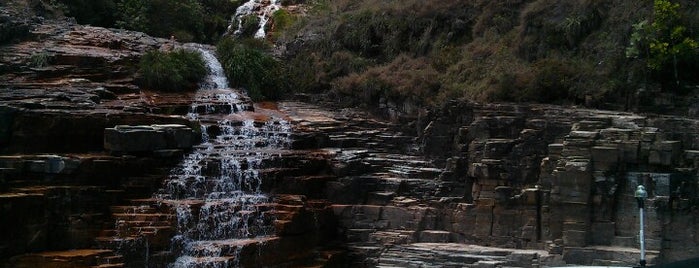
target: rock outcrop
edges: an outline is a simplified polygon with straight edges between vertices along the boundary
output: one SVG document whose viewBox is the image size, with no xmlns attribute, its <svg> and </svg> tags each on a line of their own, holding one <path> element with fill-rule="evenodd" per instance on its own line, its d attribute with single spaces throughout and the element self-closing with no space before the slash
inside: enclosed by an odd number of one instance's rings
<svg viewBox="0 0 699 268">
<path fill-rule="evenodd" d="M 670 230 L 697 230 L 696 224 L 688 224 L 687 219 L 696 217 L 693 207 L 696 200 L 697 188 L 695 154 L 698 121 L 692 119 L 579 109 L 534 105 L 483 105 L 452 102 L 428 118 L 423 119 L 427 124 L 420 138 L 425 153 L 446 164 L 446 171 L 441 178 L 465 182 L 464 200 L 469 201 L 473 214 L 465 217 L 459 209 L 447 214 L 451 222 L 475 222 L 475 226 L 445 225 L 447 231 L 465 235 L 466 240 L 505 247 L 545 249 L 554 254 L 561 254 L 567 263 L 607 265 L 633 265 L 638 247 L 638 211 L 633 194 L 637 185 L 644 184 L 650 190 L 646 221 L 646 242 L 651 262 L 666 262 L 696 256 L 694 239 L 678 239 Z"/>
<path fill-rule="evenodd" d="M 112 128 L 106 128 L 104 135 L 104 148 L 112 153 L 126 153 L 149 152 L 168 150 L 182 150 L 191 149 L 198 139 L 196 133 L 190 128 L 184 125 L 170 124 L 172 125 L 157 125 L 141 126 L 118 125 Z"/>
</svg>

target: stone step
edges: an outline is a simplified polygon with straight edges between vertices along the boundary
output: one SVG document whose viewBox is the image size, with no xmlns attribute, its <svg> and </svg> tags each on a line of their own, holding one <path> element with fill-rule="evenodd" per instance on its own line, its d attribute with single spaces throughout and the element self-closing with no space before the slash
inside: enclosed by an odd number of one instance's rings
<svg viewBox="0 0 699 268">
<path fill-rule="evenodd" d="M 150 206 L 145 205 L 137 206 L 127 206 L 121 205 L 123 206 L 111 206 L 110 209 L 111 212 L 117 214 L 127 214 L 131 213 L 136 214 L 136 213 L 140 214 L 147 213 L 155 213 L 159 210 L 155 208 Z"/>
<path fill-rule="evenodd" d="M 377 243 L 384 245 L 392 245 L 407 244 L 415 242 L 415 231 L 403 230 L 383 230 L 379 231 L 376 231 L 370 234 L 369 235 L 369 241 Z"/>
<path fill-rule="evenodd" d="M 612 239 L 612 245 L 617 247 L 628 248 L 637 248 L 639 243 L 639 239 L 636 237 L 616 236 Z"/>
<path fill-rule="evenodd" d="M 366 204 L 368 205 L 372 205 L 385 206 L 389 204 L 396 195 L 397 195 L 395 191 L 387 191 L 387 189 L 382 190 L 384 191 L 377 191 L 369 192 L 367 198 Z"/>
<path fill-rule="evenodd" d="M 173 220 L 165 221 L 147 221 L 149 220 L 141 221 L 128 221 L 120 220 L 115 223 L 117 228 L 121 227 L 136 228 L 146 228 L 150 227 L 155 228 L 163 228 L 174 227 L 177 223 L 175 218 L 171 219 Z"/>
<path fill-rule="evenodd" d="M 423 230 L 418 233 L 418 242 L 425 243 L 444 243 L 455 242 L 453 238 L 456 234 L 447 231 L 437 230 Z"/>
<path fill-rule="evenodd" d="M 371 241 L 372 234 L 376 233 L 376 229 L 352 228 L 353 229 L 347 229 L 345 234 L 346 238 L 347 241 L 352 243 L 363 242 L 367 242 Z"/>
<path fill-rule="evenodd" d="M 604 265 L 611 264 L 625 266 L 632 266 L 637 264 L 640 251 L 638 248 L 626 247 L 604 246 L 593 246 L 591 247 L 584 247 L 580 248 L 576 247 L 568 247 L 563 249 L 563 260 L 567 263 L 573 263 L 583 265 Z M 651 265 L 656 264 L 660 252 L 656 250 L 646 250 L 646 259 L 648 264 Z"/>
<path fill-rule="evenodd" d="M 176 267 L 233 267 L 235 263 L 235 257 L 231 256 L 210 257 L 208 256 L 199 257 L 185 256 L 180 256 L 175 260 L 174 265 Z"/>
<path fill-rule="evenodd" d="M 91 266 L 90 268 L 118 268 L 125 267 L 125 264 L 123 263 L 111 263 L 109 264 L 103 264 L 95 266 Z"/>
<path fill-rule="evenodd" d="M 76 267 L 74 268 L 100 267 L 100 265 L 116 265 L 114 266 L 105 266 L 108 267 L 123 267 L 123 264 L 117 263 L 109 264 L 108 261 L 120 261 L 119 257 L 112 250 L 94 249 L 79 249 L 77 250 L 57 251 L 33 253 L 12 257 L 9 262 L 10 267 L 21 268 L 48 267 Z"/>
<path fill-rule="evenodd" d="M 163 233 L 174 233 L 177 227 L 171 226 L 148 226 L 143 223 L 137 223 L 141 226 L 135 226 L 138 225 L 128 222 L 124 223 L 117 223 L 116 230 L 116 234 L 129 236 L 132 235 L 142 235 L 152 233 L 152 234 Z M 172 223 L 174 226 L 177 223 Z"/>
<path fill-rule="evenodd" d="M 136 214 L 130 213 L 115 213 L 111 215 L 116 219 L 117 222 L 122 221 L 135 222 L 139 221 L 154 222 L 158 222 L 174 220 L 176 219 L 176 215 L 168 213 L 140 213 Z"/>
<path fill-rule="evenodd" d="M 118 249 L 126 247 L 129 247 L 129 245 L 134 245 L 141 244 L 143 240 L 143 237 L 133 236 L 127 236 L 123 237 L 119 236 L 99 236 L 95 238 L 96 243 L 96 247 L 100 249 Z"/>
<path fill-rule="evenodd" d="M 378 266 L 383 266 L 390 267 L 394 266 L 403 267 L 504 267 L 511 266 L 538 267 L 539 255 L 547 255 L 545 251 L 507 249 L 492 248 L 460 244 L 446 243 L 413 243 L 415 244 L 399 245 L 390 247 L 383 251 L 377 259 Z"/>
<path fill-rule="evenodd" d="M 213 249 L 219 256 L 226 257 L 234 257 L 239 255 L 241 250 L 248 248 L 255 248 L 279 239 L 278 237 L 270 236 L 268 237 L 260 237 L 244 239 L 213 240 L 205 241 L 198 241 L 190 243 L 191 250 L 189 252 L 192 257 L 206 257 L 211 254 Z"/>
<path fill-rule="evenodd" d="M 123 266 L 124 259 L 122 255 L 111 255 L 113 256 L 108 256 L 104 258 L 103 259 L 103 263 L 106 264 L 122 264 Z M 119 267 L 118 265 L 117 267 Z"/>
</svg>

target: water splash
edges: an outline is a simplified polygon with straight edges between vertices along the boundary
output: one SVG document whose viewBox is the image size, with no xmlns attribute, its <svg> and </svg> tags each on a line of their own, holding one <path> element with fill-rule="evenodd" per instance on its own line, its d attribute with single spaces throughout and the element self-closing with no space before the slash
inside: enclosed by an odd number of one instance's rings
<svg viewBox="0 0 699 268">
<path fill-rule="evenodd" d="M 271 208 L 268 204 L 271 200 L 262 190 L 263 181 L 260 170 L 265 168 L 265 161 L 273 156 L 271 152 L 290 147 L 290 123 L 276 117 L 263 122 L 251 120 L 233 121 L 226 119 L 227 115 L 245 110 L 239 103 L 240 98 L 235 91 L 227 88 L 228 84 L 218 62 L 211 52 L 198 46 L 209 66 L 211 83 L 205 83 L 200 89 L 189 113 L 189 118 L 202 120 L 202 142 L 173 169 L 163 188 L 157 193 L 155 197 L 174 205 L 178 219 L 177 226 L 177 233 L 171 242 L 174 251 L 180 255 L 169 267 L 225 267 L 238 266 L 240 253 L 244 244 L 240 241 L 272 235 L 274 231 L 273 220 L 268 212 Z M 226 103 L 231 109 L 220 109 L 220 103 Z M 209 129 L 218 129 L 216 134 L 209 134 Z M 210 105 L 213 101 L 218 105 Z M 203 119 L 202 114 L 208 115 Z"/>
<path fill-rule="evenodd" d="M 273 13 L 281 8 L 280 4 L 278 4 L 278 0 L 249 0 L 249 1 L 238 7 L 235 14 L 232 19 L 232 21 L 228 28 L 229 32 L 232 30 L 235 24 L 235 31 L 233 31 L 233 35 L 240 35 L 242 32 L 242 19 L 247 16 L 257 13 L 259 20 L 258 29 L 253 37 L 258 38 L 263 38 L 266 36 L 265 27 Z"/>
</svg>

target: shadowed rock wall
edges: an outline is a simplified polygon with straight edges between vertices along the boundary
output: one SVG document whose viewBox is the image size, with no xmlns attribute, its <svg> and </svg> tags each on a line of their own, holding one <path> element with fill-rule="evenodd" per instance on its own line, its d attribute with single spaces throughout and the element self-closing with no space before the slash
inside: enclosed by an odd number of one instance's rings
<svg viewBox="0 0 699 268">
<path fill-rule="evenodd" d="M 444 228 L 476 243 L 509 247 L 546 249 L 551 253 L 563 254 L 565 262 L 581 264 L 634 264 L 632 256 L 604 255 L 599 252 L 628 251 L 638 247 L 638 210 L 633 194 L 637 185 L 644 184 L 649 192 L 646 213 L 646 243 L 651 261 L 664 262 L 697 256 L 698 241 L 687 234 L 699 231 L 692 219 L 696 217 L 697 170 L 698 122 L 692 119 L 658 116 L 643 116 L 627 113 L 574 109 L 534 105 L 483 105 L 453 101 L 419 121 L 425 122 L 420 138 L 423 152 L 447 167 L 441 178 L 463 182 L 465 186 L 463 197 L 468 202 L 467 209 L 444 210 L 448 223 Z"/>
</svg>

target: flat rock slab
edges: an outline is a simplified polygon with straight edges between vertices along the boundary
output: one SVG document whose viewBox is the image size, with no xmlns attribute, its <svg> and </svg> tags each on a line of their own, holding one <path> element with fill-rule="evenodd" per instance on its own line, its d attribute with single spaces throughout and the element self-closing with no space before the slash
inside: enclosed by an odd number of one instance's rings
<svg viewBox="0 0 699 268">
<path fill-rule="evenodd" d="M 192 147 L 197 140 L 194 130 L 187 126 L 176 124 L 169 124 L 165 125 L 139 125 L 135 126 L 125 125 L 118 125 L 112 128 L 106 128 L 104 132 L 104 145 L 105 149 L 113 153 L 153 152 L 154 151 L 170 149 L 188 149 Z"/>
</svg>

